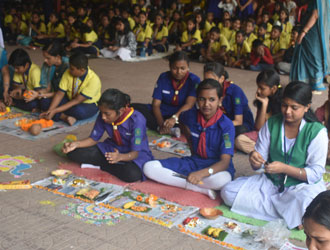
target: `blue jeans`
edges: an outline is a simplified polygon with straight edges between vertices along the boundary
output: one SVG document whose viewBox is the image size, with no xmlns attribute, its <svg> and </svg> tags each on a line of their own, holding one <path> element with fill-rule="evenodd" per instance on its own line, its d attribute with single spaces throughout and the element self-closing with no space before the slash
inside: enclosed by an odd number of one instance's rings
<svg viewBox="0 0 330 250">
<path fill-rule="evenodd" d="M 256 65 L 250 65 L 250 70 L 255 71 L 270 70 L 274 70 L 274 65 L 266 64 L 264 63 L 260 63 Z"/>
</svg>

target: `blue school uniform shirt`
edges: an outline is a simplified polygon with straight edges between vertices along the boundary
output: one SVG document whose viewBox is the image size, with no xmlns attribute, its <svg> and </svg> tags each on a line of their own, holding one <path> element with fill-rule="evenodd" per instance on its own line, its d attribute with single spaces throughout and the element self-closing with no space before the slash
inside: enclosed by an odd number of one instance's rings
<svg viewBox="0 0 330 250">
<path fill-rule="evenodd" d="M 146 121 L 143 115 L 139 111 L 134 110 L 133 114 L 123 123 L 120 125 L 118 125 L 118 130 L 121 136 L 122 141 L 123 145 L 119 146 L 113 141 L 113 129 L 112 125 L 104 122 L 101 114 L 99 114 L 96 121 L 93 129 L 90 136 L 94 141 L 99 141 L 103 135 L 106 130 L 109 136 L 105 141 L 96 143 L 98 147 L 103 154 L 107 152 L 114 152 L 115 147 L 120 153 L 127 153 L 133 151 L 138 151 L 138 156 L 133 162 L 140 167 L 141 171 L 145 162 L 153 160 L 153 157 L 148 145 L 148 140 L 146 132 Z M 145 179 L 144 175 L 142 179 Z"/>
<path fill-rule="evenodd" d="M 230 85 L 226 90 L 225 96 L 222 102 L 222 105 L 225 110 L 226 115 L 232 120 L 236 119 L 235 118 L 235 115 L 243 115 L 243 125 L 249 129 L 249 131 L 253 130 L 254 128 L 254 122 L 253 115 L 248 105 L 248 100 L 242 89 L 239 86 L 234 84 L 230 84 Z"/>
<path fill-rule="evenodd" d="M 168 72 L 164 72 L 160 75 L 158 79 L 152 96 L 154 99 L 161 100 L 160 110 L 163 116 L 171 116 L 174 114 L 185 104 L 187 97 L 191 96 L 196 97 L 196 88 L 200 82 L 200 78 L 194 74 L 190 73 L 184 85 L 179 92 L 179 106 L 173 106 L 172 101 L 175 91 L 172 85 L 171 77 L 171 73 L 169 70 Z M 150 110 L 152 105 L 149 105 Z"/>
<path fill-rule="evenodd" d="M 180 158 L 175 157 L 166 159 L 160 161 L 163 166 L 186 176 L 193 172 L 209 167 L 217 162 L 219 163 L 221 155 L 226 154 L 233 156 L 234 152 L 234 147 L 235 129 L 231 120 L 227 116 L 223 114 L 217 122 L 205 130 L 206 134 L 206 145 L 207 159 L 200 157 L 197 152 L 200 134 L 204 131 L 201 125 L 197 120 L 197 113 L 198 111 L 195 107 L 187 111 L 181 113 L 180 117 L 180 121 L 190 129 L 192 146 L 192 156 Z M 231 159 L 227 170 L 234 179 L 235 168 Z"/>
</svg>

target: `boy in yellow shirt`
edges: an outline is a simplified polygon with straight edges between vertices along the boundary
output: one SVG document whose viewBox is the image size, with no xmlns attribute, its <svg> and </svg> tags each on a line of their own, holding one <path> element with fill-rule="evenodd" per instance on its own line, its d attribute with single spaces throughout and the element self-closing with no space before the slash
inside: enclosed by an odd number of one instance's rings
<svg viewBox="0 0 330 250">
<path fill-rule="evenodd" d="M 252 44 L 255 39 L 257 39 L 257 37 L 254 33 L 255 27 L 255 21 L 251 18 L 246 21 L 245 32 L 246 39 L 245 39 L 248 44 L 250 48 L 252 48 Z"/>
<path fill-rule="evenodd" d="M 13 78 L 13 90 L 9 93 L 13 100 L 14 106 L 27 111 L 33 111 L 37 109 L 39 104 L 37 99 L 40 93 L 39 92 L 41 87 L 40 82 L 41 71 L 39 67 L 31 61 L 30 57 L 26 51 L 20 48 L 13 51 L 9 57 L 8 64 L 12 66 L 15 70 Z"/>
<path fill-rule="evenodd" d="M 281 60 L 284 55 L 285 51 L 288 47 L 286 39 L 284 39 L 281 35 L 282 30 L 281 26 L 274 25 L 272 30 L 270 39 L 265 40 L 264 43 L 270 50 L 273 57 L 274 63 L 281 61 Z"/>
<path fill-rule="evenodd" d="M 220 29 L 217 27 L 212 27 L 209 33 L 210 33 L 210 38 L 208 43 L 207 48 L 203 48 L 201 49 L 201 53 L 202 57 L 206 59 L 206 61 L 217 61 L 222 63 L 222 64 L 226 61 L 226 57 L 225 56 L 227 51 L 229 51 L 230 47 L 228 41 L 224 35 L 220 34 Z"/>
<path fill-rule="evenodd" d="M 227 57 L 228 58 L 227 65 L 231 67 L 245 68 L 245 64 L 247 59 L 248 59 L 251 52 L 251 48 L 245 38 L 243 31 L 237 31 L 236 34 L 236 42 L 232 45 Z"/>
<path fill-rule="evenodd" d="M 60 119 L 72 126 L 78 120 L 86 119 L 96 114 L 98 110 L 97 103 L 101 95 L 101 83 L 100 79 L 95 72 L 88 67 L 88 59 L 86 55 L 82 53 L 76 53 L 70 56 L 69 62 L 70 66 L 63 75 L 59 84 L 59 88 L 52 100 L 50 99 L 42 99 L 41 105 L 41 109 L 46 111 L 40 114 L 40 118 L 52 119 L 56 121 Z"/>
</svg>

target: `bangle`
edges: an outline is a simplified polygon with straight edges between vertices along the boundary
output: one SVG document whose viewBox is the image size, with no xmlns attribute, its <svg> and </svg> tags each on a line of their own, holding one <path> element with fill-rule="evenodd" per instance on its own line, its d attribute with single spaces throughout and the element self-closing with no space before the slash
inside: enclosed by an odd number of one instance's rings
<svg viewBox="0 0 330 250">
<path fill-rule="evenodd" d="M 302 169 L 299 169 L 299 174 L 301 177 L 302 173 Z"/>
<path fill-rule="evenodd" d="M 307 33 L 305 30 L 302 30 L 302 33 L 308 34 Z"/>
<path fill-rule="evenodd" d="M 179 124 L 179 120 L 178 116 L 176 116 L 175 114 L 171 117 L 175 119 L 175 124 Z"/>
</svg>

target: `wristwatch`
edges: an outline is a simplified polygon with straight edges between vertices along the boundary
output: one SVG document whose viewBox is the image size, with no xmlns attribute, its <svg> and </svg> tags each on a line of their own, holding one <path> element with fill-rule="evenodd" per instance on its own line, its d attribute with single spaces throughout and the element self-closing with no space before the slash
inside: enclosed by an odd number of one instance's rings
<svg viewBox="0 0 330 250">
<path fill-rule="evenodd" d="M 213 168 L 209 168 L 208 171 L 208 172 L 211 176 L 214 172 L 214 169 Z"/>
<path fill-rule="evenodd" d="M 172 118 L 176 119 L 175 120 L 175 124 L 179 124 L 179 119 L 177 115 L 176 117 L 175 113 L 173 116 L 172 114 Z"/>
</svg>

